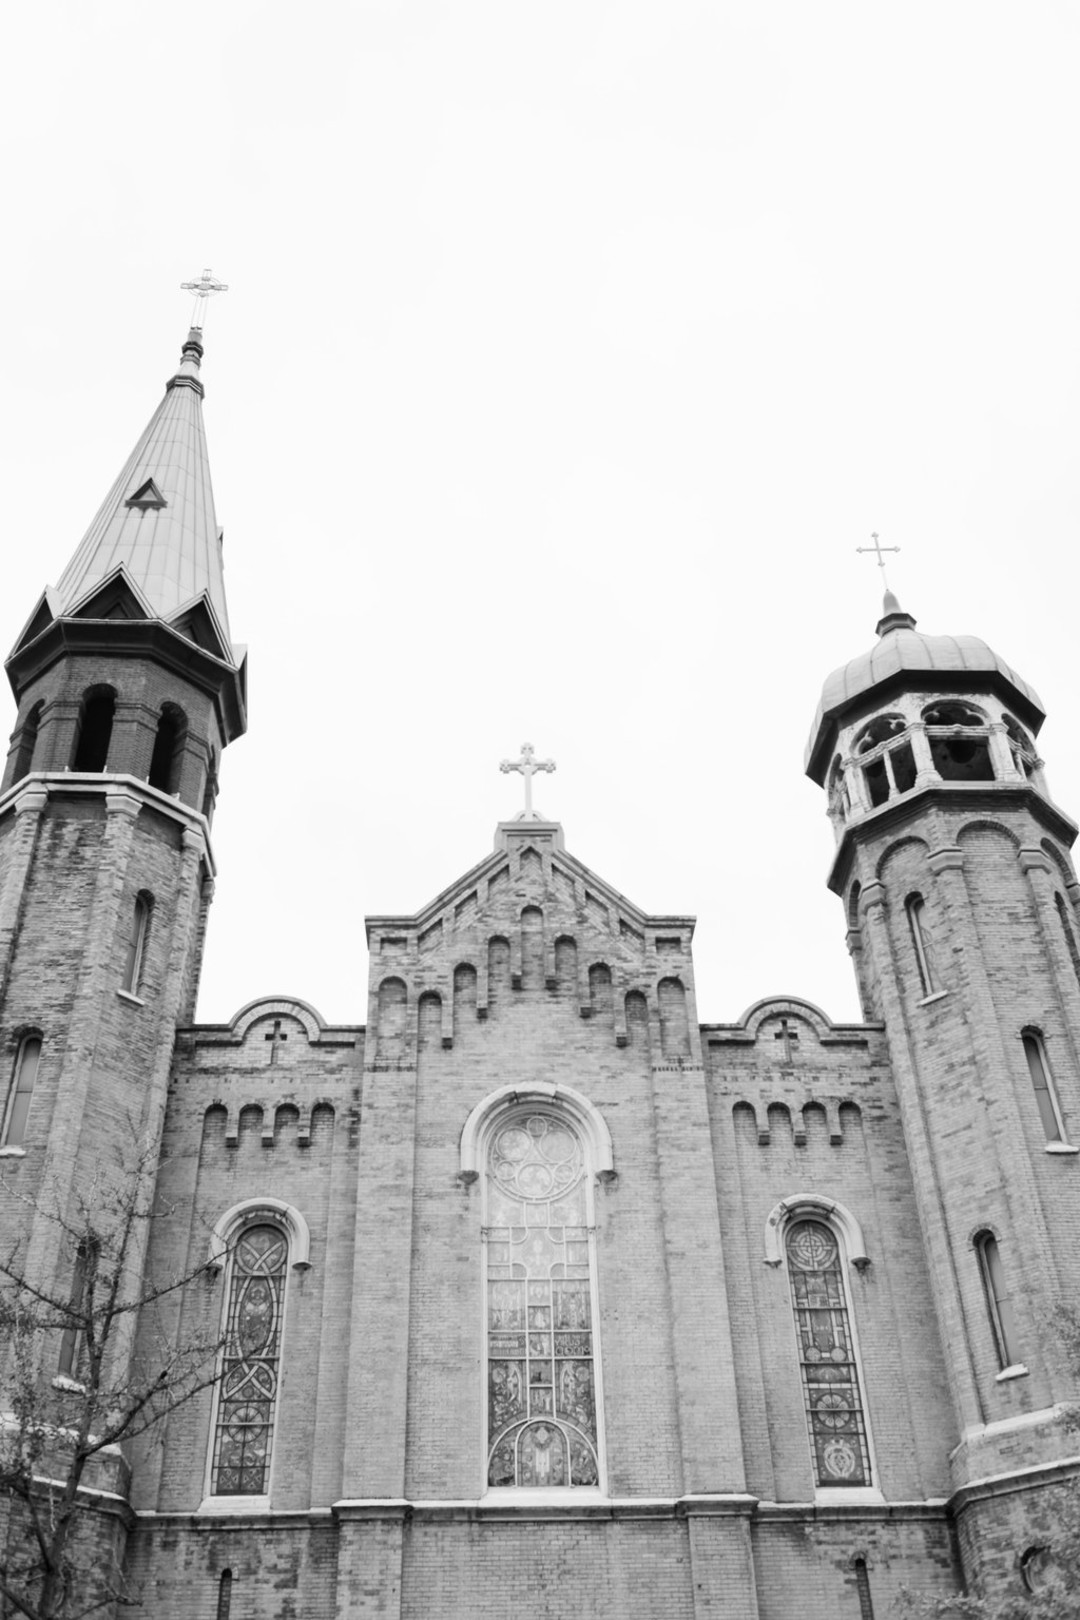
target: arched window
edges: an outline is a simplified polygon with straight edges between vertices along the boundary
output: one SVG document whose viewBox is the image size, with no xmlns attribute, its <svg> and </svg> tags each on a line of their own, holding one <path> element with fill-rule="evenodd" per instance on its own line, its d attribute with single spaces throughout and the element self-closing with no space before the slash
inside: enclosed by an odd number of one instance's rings
<svg viewBox="0 0 1080 1620">
<path fill-rule="evenodd" d="M 923 712 L 933 765 L 944 780 L 971 781 L 993 781 L 994 775 L 989 748 L 989 728 L 985 716 L 973 706 L 960 701 L 934 703 Z"/>
<path fill-rule="evenodd" d="M 501 1112 L 488 1135 L 484 1178 L 487 1336 L 487 1487 L 598 1487 L 600 1480 L 599 1409 L 593 1250 L 592 1174 L 585 1142 L 566 1111 L 535 1105 Z"/>
<path fill-rule="evenodd" d="M 103 772 L 107 769 L 108 754 L 115 709 L 115 693 L 112 688 L 103 686 L 90 689 L 84 696 L 80 714 L 72 766 L 74 771 Z"/>
<path fill-rule="evenodd" d="M 854 753 L 863 763 L 863 774 L 871 805 L 876 808 L 895 795 L 907 792 L 915 785 L 916 769 L 912 746 L 907 737 L 907 721 L 902 715 L 892 714 L 877 717 L 866 726 L 855 741 Z"/>
<path fill-rule="evenodd" d="M 874 1613 L 866 1557 L 856 1557 L 853 1561 L 853 1568 L 860 1611 L 860 1620 L 874 1620 Z"/>
<path fill-rule="evenodd" d="M 933 994 L 940 988 L 936 980 L 933 944 L 924 919 L 925 903 L 920 894 L 913 894 L 905 901 L 905 906 L 917 968 L 923 993 L 926 997 Z"/>
<path fill-rule="evenodd" d="M 1045 1136 L 1048 1142 L 1061 1142 L 1066 1140 L 1061 1113 L 1042 1037 L 1038 1031 L 1029 1028 L 1022 1031 L 1021 1038 Z"/>
<path fill-rule="evenodd" d="M 16 782 L 29 773 L 32 768 L 43 706 L 43 701 L 38 701 L 29 710 L 19 733 L 17 752 L 12 772 L 11 781 Z"/>
<path fill-rule="evenodd" d="M 260 1496 L 268 1494 L 279 1381 L 284 1304 L 289 1245 L 287 1232 L 280 1226 L 265 1220 L 240 1228 L 230 1255 L 226 1293 L 225 1344 L 217 1392 L 210 1487 L 211 1495 Z"/>
<path fill-rule="evenodd" d="M 1076 977 L 1080 982 L 1080 951 L 1078 951 L 1076 936 L 1066 903 L 1060 893 L 1055 893 L 1055 906 L 1072 966 Z"/>
<path fill-rule="evenodd" d="M 1004 714 L 1003 721 L 1014 763 L 1018 772 L 1027 777 L 1032 777 L 1039 763 L 1035 746 L 1029 734 L 1011 715 Z"/>
<path fill-rule="evenodd" d="M 216 1620 L 230 1620 L 233 1577 L 230 1569 L 224 1569 L 220 1575 Z"/>
<path fill-rule="evenodd" d="M 42 1044 L 41 1037 L 30 1033 L 20 1040 L 13 1067 L 0 1140 L 0 1145 L 7 1147 L 23 1147 L 31 1100 L 37 1077 Z"/>
<path fill-rule="evenodd" d="M 201 809 L 202 813 L 208 820 L 212 819 L 216 798 L 218 785 L 216 756 L 211 752 L 208 762 Z"/>
<path fill-rule="evenodd" d="M 989 1318 L 1000 1367 L 1004 1370 L 1020 1363 L 1015 1313 L 1010 1297 L 996 1237 L 989 1231 L 983 1230 L 975 1236 L 974 1245 L 979 1264 Z"/>
<path fill-rule="evenodd" d="M 839 1230 L 822 1220 L 796 1216 L 786 1228 L 785 1247 L 809 1436 L 817 1486 L 833 1488 L 864 1487 L 873 1483 L 857 1357 L 852 1330 Z"/>
<path fill-rule="evenodd" d="M 62 1331 L 57 1373 L 63 1377 L 78 1378 L 80 1371 L 80 1361 L 85 1340 L 84 1329 L 87 1317 L 91 1315 L 88 1305 L 88 1297 L 96 1279 L 100 1260 L 100 1242 L 95 1239 L 79 1241 L 74 1260 L 67 1324 Z"/>
<path fill-rule="evenodd" d="M 167 703 L 162 706 L 159 718 L 152 755 L 148 780 L 151 786 L 168 793 L 174 793 L 178 786 L 179 762 L 186 721 L 182 711 L 173 704 Z"/>
<path fill-rule="evenodd" d="M 131 924 L 120 988 L 131 994 L 138 994 L 152 909 L 152 896 L 146 891 L 141 891 L 136 897 L 131 916 Z"/>
</svg>

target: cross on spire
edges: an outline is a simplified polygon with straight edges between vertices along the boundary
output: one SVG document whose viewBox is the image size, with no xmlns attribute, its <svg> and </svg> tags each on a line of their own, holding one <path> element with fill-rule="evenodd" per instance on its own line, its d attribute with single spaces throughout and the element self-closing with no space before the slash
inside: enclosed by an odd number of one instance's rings
<svg viewBox="0 0 1080 1620">
<path fill-rule="evenodd" d="M 180 283 L 181 290 L 189 291 L 194 294 L 194 300 L 191 324 L 193 328 L 202 330 L 207 302 L 212 295 L 230 290 L 227 285 L 214 277 L 211 268 L 204 268 L 200 279 Z"/>
<path fill-rule="evenodd" d="M 537 819 L 532 800 L 532 777 L 537 772 L 554 772 L 556 766 L 553 760 L 534 760 L 535 749 L 531 743 L 526 742 L 522 746 L 520 759 L 516 761 L 504 760 L 500 763 L 500 771 L 504 773 L 519 772 L 523 775 L 525 788 L 525 809 L 519 819 Z"/>
<path fill-rule="evenodd" d="M 878 532 L 873 532 L 871 538 L 874 543 L 868 547 L 855 547 L 857 553 L 875 553 L 877 557 L 877 562 L 882 571 L 882 580 L 885 590 L 889 589 L 885 568 L 884 553 L 899 553 L 901 548 L 897 546 L 881 547 Z"/>
</svg>

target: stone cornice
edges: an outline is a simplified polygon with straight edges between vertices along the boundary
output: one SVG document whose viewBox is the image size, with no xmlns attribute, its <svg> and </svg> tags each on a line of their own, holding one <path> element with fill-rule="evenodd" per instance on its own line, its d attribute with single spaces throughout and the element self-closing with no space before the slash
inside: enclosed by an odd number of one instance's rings
<svg viewBox="0 0 1080 1620">
<path fill-rule="evenodd" d="M 0 821 L 27 808 L 43 809 L 49 799 L 98 797 L 104 801 L 103 807 L 111 811 L 124 809 L 123 801 L 131 801 L 136 815 L 142 808 L 150 809 L 179 825 L 184 843 L 200 845 L 209 874 L 215 876 L 216 868 L 210 843 L 208 822 L 204 816 L 176 798 L 150 786 L 145 780 L 124 774 L 65 772 L 36 772 L 22 778 L 0 796 Z"/>
</svg>

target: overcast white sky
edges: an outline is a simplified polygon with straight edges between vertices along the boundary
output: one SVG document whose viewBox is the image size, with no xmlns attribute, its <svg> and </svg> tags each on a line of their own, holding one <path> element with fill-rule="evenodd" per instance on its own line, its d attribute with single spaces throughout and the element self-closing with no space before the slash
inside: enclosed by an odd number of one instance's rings
<svg viewBox="0 0 1080 1620">
<path fill-rule="evenodd" d="M 413 912 L 489 851 L 496 822 L 520 809 L 521 783 L 497 768 L 527 738 L 559 764 L 536 792 L 573 852 L 647 911 L 697 913 L 697 997 L 703 1020 L 731 1020 L 762 994 L 800 993 L 838 1019 L 858 1016 L 839 903 L 824 887 L 833 846 L 820 791 L 802 776 L 802 750 L 824 675 L 872 642 L 881 590 L 873 560 L 854 554 L 873 529 L 901 549 L 889 579 L 925 631 L 982 634 L 1038 688 L 1051 714 L 1040 744 L 1059 803 L 1080 812 L 1076 645 L 1080 320 L 1078 13 L 1069 3 L 617 3 L 289 3 L 243 0 L 181 6 L 42 1 L 8 10 L 0 92 L 5 360 L 0 441 L 7 536 L 0 644 L 9 648 L 43 584 L 57 579 L 173 371 L 191 308 L 176 286 L 209 264 L 230 286 L 206 321 L 206 413 L 234 636 L 251 644 L 250 734 L 227 752 L 213 842 L 220 869 L 199 1016 L 218 1021 L 258 994 L 299 993 L 333 1021 L 365 1018 L 364 913 Z"/>
</svg>

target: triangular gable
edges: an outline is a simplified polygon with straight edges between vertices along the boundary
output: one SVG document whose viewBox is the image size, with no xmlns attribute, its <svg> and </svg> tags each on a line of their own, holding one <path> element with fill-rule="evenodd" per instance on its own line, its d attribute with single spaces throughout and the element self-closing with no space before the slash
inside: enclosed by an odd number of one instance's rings
<svg viewBox="0 0 1080 1620">
<path fill-rule="evenodd" d="M 179 634 L 226 663 L 235 664 L 233 650 L 223 630 L 208 592 L 204 592 L 184 604 L 167 622 Z"/>
<path fill-rule="evenodd" d="M 125 499 L 125 506 L 143 511 L 150 510 L 159 510 L 167 506 L 167 502 L 158 488 L 153 478 L 148 478 L 130 495 Z"/>
<path fill-rule="evenodd" d="M 16 640 L 12 656 L 32 641 L 46 629 L 58 615 L 58 604 L 55 591 L 51 587 L 47 587 L 36 604 L 28 620 Z"/>
<path fill-rule="evenodd" d="M 555 823 L 518 821 L 499 824 L 495 852 L 461 877 L 413 916 L 373 916 L 366 918 L 369 944 L 374 935 L 388 931 L 424 937 L 444 918 L 449 924 L 476 893 L 489 892 L 512 862 L 518 872 L 534 858 L 538 866 L 546 856 L 555 885 L 569 898 L 571 891 L 597 929 L 635 941 L 643 937 L 646 929 L 668 928 L 693 934 L 694 918 L 657 916 L 645 912 L 564 849 L 561 827 Z"/>
<path fill-rule="evenodd" d="M 103 580 L 96 582 L 84 596 L 66 610 L 65 617 L 97 620 L 108 619 L 122 619 L 144 621 L 156 617 L 148 601 L 129 576 L 122 563 Z"/>
</svg>

